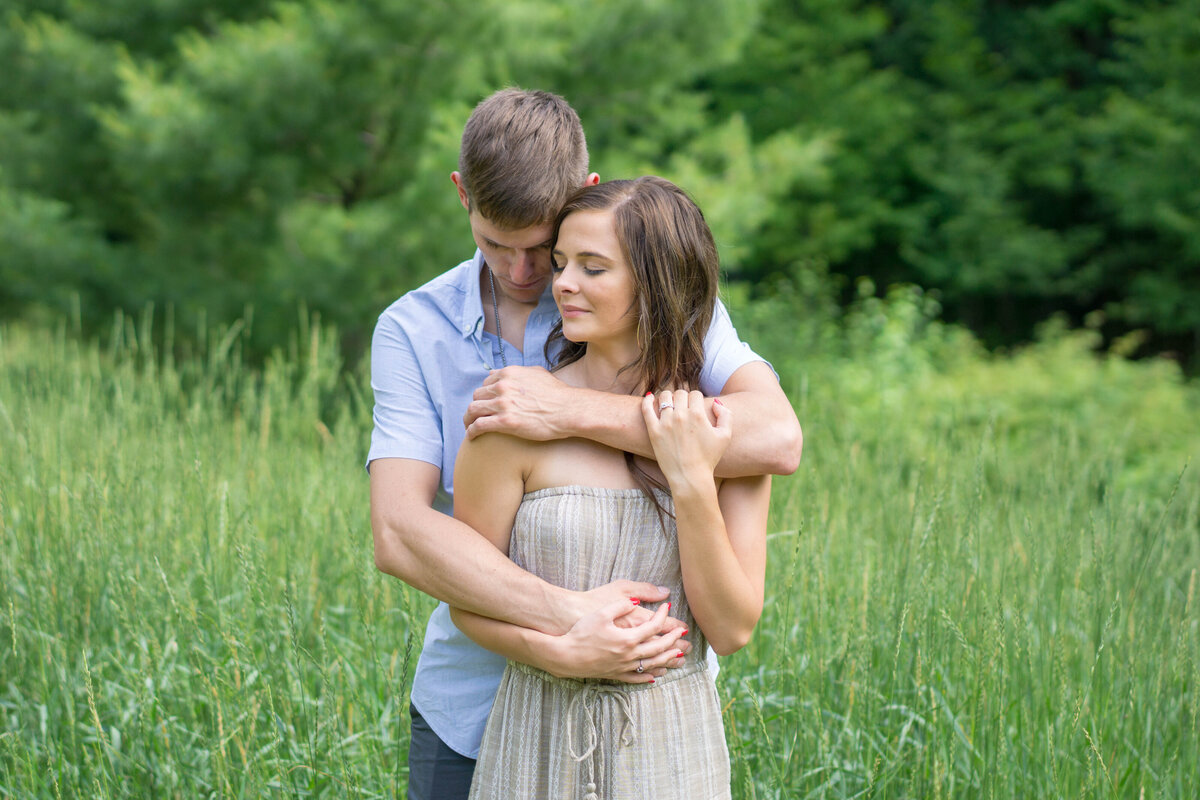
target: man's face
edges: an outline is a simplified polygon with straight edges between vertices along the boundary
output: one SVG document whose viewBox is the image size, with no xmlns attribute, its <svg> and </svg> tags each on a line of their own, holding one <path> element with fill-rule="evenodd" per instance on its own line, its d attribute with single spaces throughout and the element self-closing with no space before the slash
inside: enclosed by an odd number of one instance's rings
<svg viewBox="0 0 1200 800">
<path fill-rule="evenodd" d="M 553 223 L 548 223 L 515 230 L 505 230 L 495 225 L 472 209 L 469 215 L 472 235 L 494 276 L 497 292 L 519 303 L 536 304 L 550 280 L 550 240 L 553 233 Z"/>
</svg>

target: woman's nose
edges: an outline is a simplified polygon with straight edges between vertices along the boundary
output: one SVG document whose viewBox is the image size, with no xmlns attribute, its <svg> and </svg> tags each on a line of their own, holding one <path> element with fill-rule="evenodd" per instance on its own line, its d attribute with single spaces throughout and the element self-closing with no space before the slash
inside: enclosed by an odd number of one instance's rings
<svg viewBox="0 0 1200 800">
<path fill-rule="evenodd" d="M 576 291 L 576 284 L 569 267 L 563 269 L 554 275 L 554 288 L 558 291 L 564 293 L 572 293 Z"/>
</svg>

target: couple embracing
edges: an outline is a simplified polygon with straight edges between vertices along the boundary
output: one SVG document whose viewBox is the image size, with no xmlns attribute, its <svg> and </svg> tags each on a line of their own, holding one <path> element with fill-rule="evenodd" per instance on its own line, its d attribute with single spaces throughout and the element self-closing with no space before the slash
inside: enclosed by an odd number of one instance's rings
<svg viewBox="0 0 1200 800">
<path fill-rule="evenodd" d="M 467 123 L 454 182 L 478 249 L 475 256 L 397 301 L 380 316 L 371 348 L 375 423 L 368 460 L 376 565 L 442 601 L 431 617 L 413 685 L 409 798 L 620 798 L 729 796 L 729 768 L 710 652 L 730 653 L 745 645 L 762 611 L 769 474 L 793 472 L 800 456 L 801 428 L 770 367 L 740 341 L 718 299 L 717 250 L 701 212 L 683 191 L 659 177 L 603 183 L 587 170 L 586 144 L 578 117 L 563 99 L 549 93 L 505 89 L 480 103 Z"/>
</svg>

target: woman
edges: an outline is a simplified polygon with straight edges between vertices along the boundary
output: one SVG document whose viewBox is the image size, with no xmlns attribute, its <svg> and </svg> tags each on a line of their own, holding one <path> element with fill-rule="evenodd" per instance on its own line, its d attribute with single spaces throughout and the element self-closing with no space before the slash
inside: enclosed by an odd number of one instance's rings
<svg viewBox="0 0 1200 800">
<path fill-rule="evenodd" d="M 464 443 L 455 473 L 455 513 L 529 571 L 567 588 L 587 590 L 621 576 L 671 586 L 671 613 L 691 627 L 693 648 L 650 661 L 638 660 L 610 680 L 566 678 L 539 671 L 528 631 L 455 609 L 453 620 L 471 639 L 511 658 L 485 731 L 471 798 L 560 797 L 598 798 L 729 797 L 729 769 L 718 700 L 706 660 L 706 643 L 723 655 L 746 644 L 762 610 L 769 478 L 714 480 L 714 469 L 729 442 L 732 422 L 729 410 L 681 387 L 696 386 L 703 361 L 703 341 L 717 296 L 718 264 L 713 238 L 698 208 L 681 190 L 663 179 L 646 177 L 585 188 L 569 200 L 555 221 L 553 293 L 563 319 L 548 342 L 558 378 L 570 384 L 619 394 L 645 394 L 642 409 L 655 456 L 652 462 L 580 438 L 538 443 L 492 433 Z M 665 669 L 670 658 L 682 659 L 682 666 Z"/>
</svg>

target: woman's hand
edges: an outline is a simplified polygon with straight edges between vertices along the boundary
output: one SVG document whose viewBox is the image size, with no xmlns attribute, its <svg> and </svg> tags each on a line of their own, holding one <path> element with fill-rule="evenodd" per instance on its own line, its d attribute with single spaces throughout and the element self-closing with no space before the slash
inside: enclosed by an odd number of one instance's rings
<svg viewBox="0 0 1200 800">
<path fill-rule="evenodd" d="M 642 400 L 642 412 L 658 465 L 673 488 L 680 481 L 694 481 L 705 475 L 710 481 L 715 468 L 728 447 L 732 437 L 732 412 L 717 399 L 713 401 L 712 411 L 715 418 L 715 425 L 710 419 L 706 400 L 699 391 L 669 390 L 654 394 L 649 392 Z"/>
<path fill-rule="evenodd" d="M 653 683 L 655 678 L 666 674 L 667 669 L 682 666 L 685 654 L 691 649 L 691 644 L 682 638 L 688 631 L 683 625 L 668 617 L 670 603 L 663 603 L 653 612 L 632 604 L 626 599 L 617 601 L 581 618 L 577 624 L 562 637 L 555 637 L 551 647 L 540 652 L 544 662 L 534 665 L 560 677 L 591 678 L 606 678 L 628 683 Z"/>
</svg>

